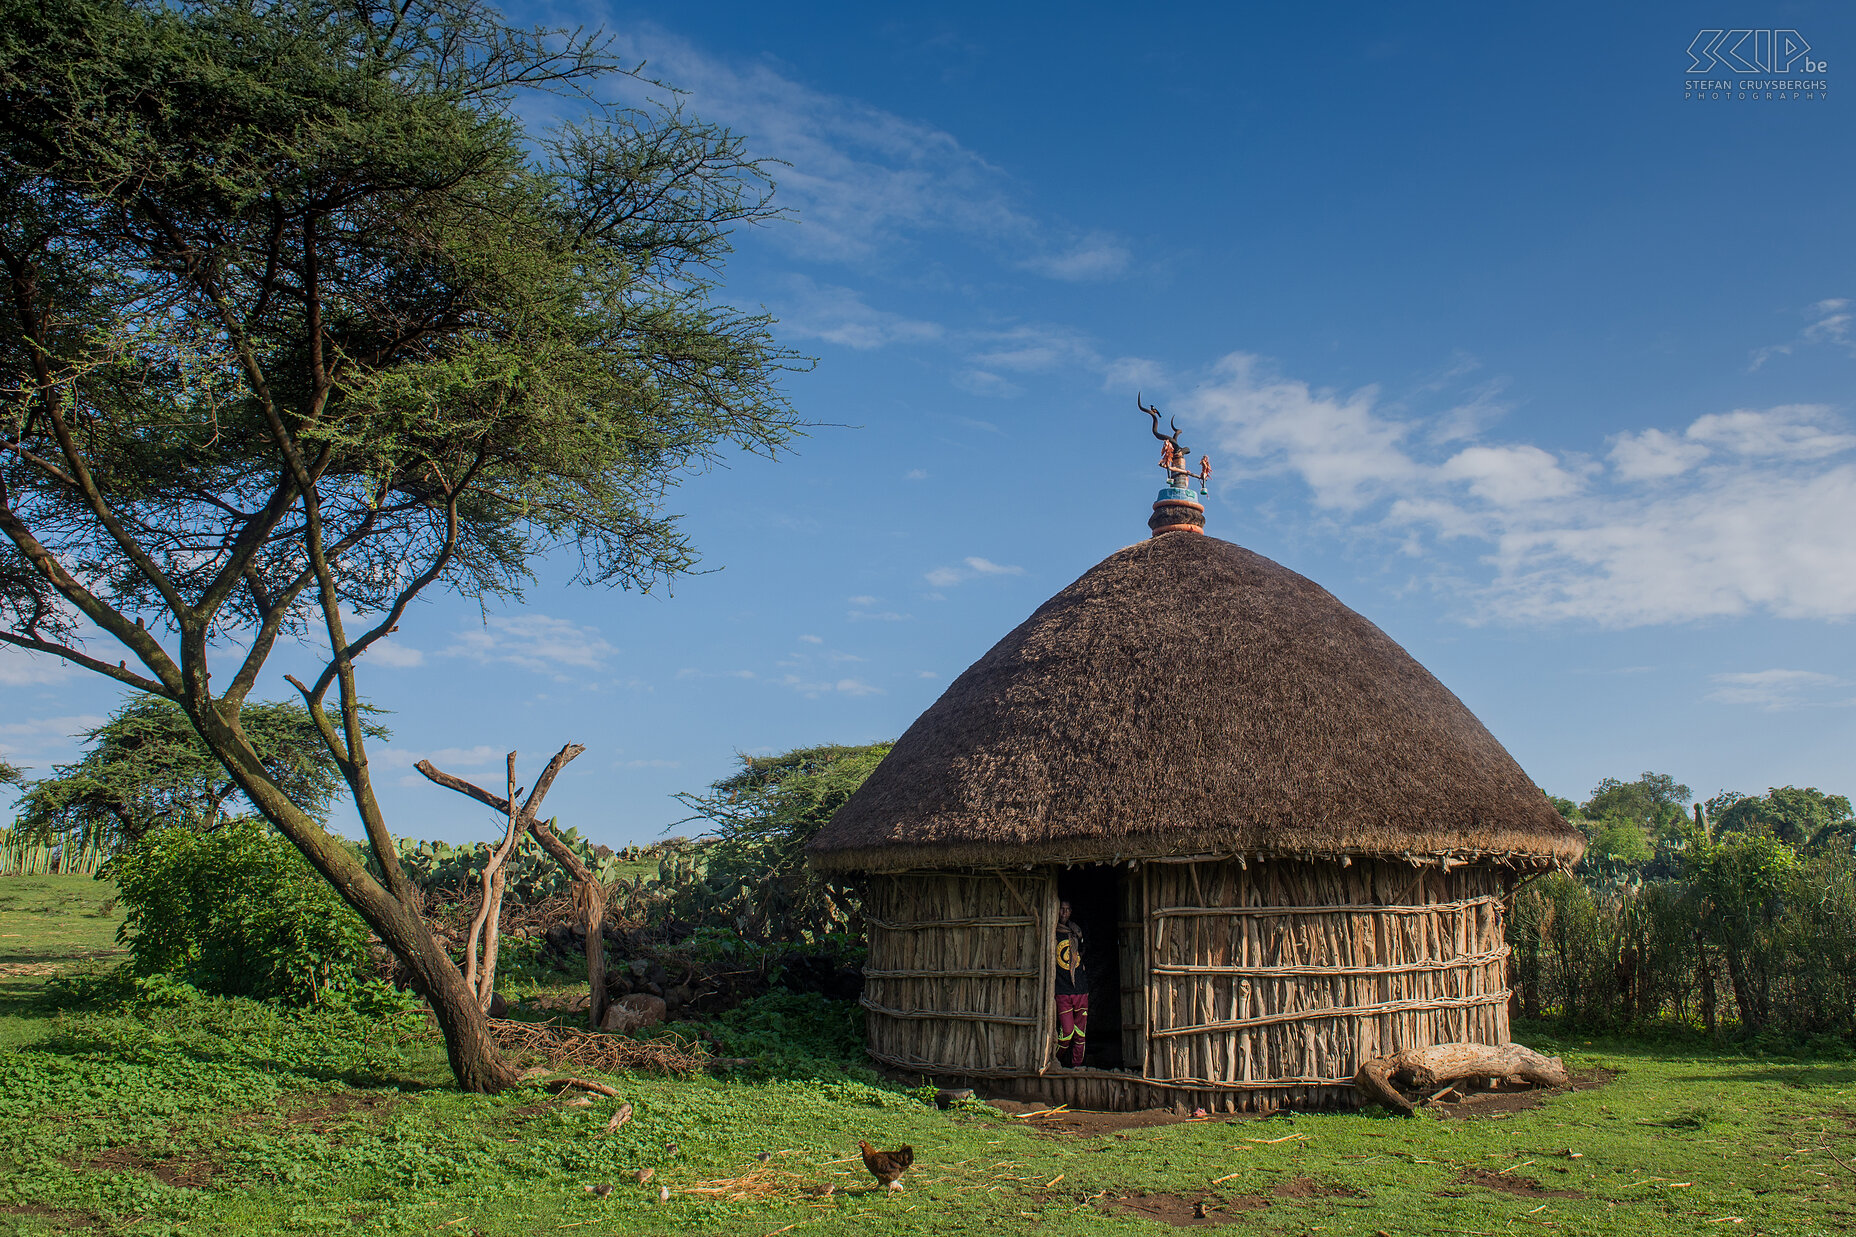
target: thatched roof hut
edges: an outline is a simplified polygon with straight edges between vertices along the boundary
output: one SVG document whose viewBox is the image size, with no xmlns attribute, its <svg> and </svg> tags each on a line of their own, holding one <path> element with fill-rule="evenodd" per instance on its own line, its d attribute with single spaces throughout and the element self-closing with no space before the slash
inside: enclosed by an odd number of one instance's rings
<svg viewBox="0 0 1856 1237">
<path fill-rule="evenodd" d="M 810 846 L 810 862 L 824 871 L 865 874 L 872 950 L 866 976 L 872 1056 L 894 1067 L 1087 1106 L 1187 1105 L 1223 1109 L 1349 1101 L 1351 1075 L 1367 1057 L 1437 1042 L 1508 1042 L 1504 903 L 1519 875 L 1576 862 L 1584 845 L 1500 744 L 1455 696 L 1379 629 L 1307 578 L 1243 548 L 1204 535 L 1195 495 L 1163 489 L 1150 539 L 1114 553 L 1043 605 L 948 687 Z M 1069 1071 L 1053 1064 L 1052 948 L 1059 896 L 1072 903 L 1089 941 L 1093 1067 Z"/>
</svg>

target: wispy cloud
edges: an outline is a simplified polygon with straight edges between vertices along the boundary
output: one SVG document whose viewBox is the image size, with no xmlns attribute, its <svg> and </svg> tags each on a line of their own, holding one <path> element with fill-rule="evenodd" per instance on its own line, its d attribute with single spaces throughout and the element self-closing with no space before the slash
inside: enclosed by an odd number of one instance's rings
<svg viewBox="0 0 1856 1237">
<path fill-rule="evenodd" d="M 95 714 L 75 714 L 16 720 L 0 723 L 0 753 L 16 764 L 23 764 L 39 772 L 49 772 L 41 766 L 66 757 L 75 750 L 80 736 L 103 725 L 107 719 Z"/>
<path fill-rule="evenodd" d="M 997 576 L 1015 576 L 1025 574 L 1022 566 L 999 564 L 978 556 L 965 557 L 960 566 L 942 566 L 925 573 L 924 579 L 937 589 L 951 587 L 973 579 Z"/>
<path fill-rule="evenodd" d="M 788 298 L 779 308 L 783 333 L 802 338 L 810 338 L 859 350 L 869 350 L 893 344 L 933 342 L 947 334 L 941 325 L 909 318 L 870 306 L 859 292 L 843 287 L 819 285 L 803 275 L 790 278 Z"/>
<path fill-rule="evenodd" d="M 1706 698 L 1719 703 L 1754 706 L 1769 712 L 1828 703 L 1849 704 L 1848 700 L 1829 701 L 1824 698 L 1825 689 L 1848 686 L 1843 680 L 1823 672 L 1789 669 L 1770 669 L 1761 671 L 1714 674 L 1710 680 L 1718 685 Z"/>
<path fill-rule="evenodd" d="M 1856 335 L 1851 334 L 1856 322 L 1851 299 L 1845 298 L 1831 298 L 1814 303 L 1804 312 L 1810 321 L 1792 341 L 1758 348 L 1752 354 L 1747 371 L 1756 371 L 1774 356 L 1791 355 L 1799 346 L 1830 345 L 1856 355 Z"/>
<path fill-rule="evenodd" d="M 800 83 L 768 64 L 718 58 L 667 32 L 647 27 L 621 39 L 620 54 L 649 61 L 649 71 L 680 89 L 690 111 L 742 134 L 756 153 L 787 162 L 779 177 L 779 200 L 794 211 L 795 221 L 770 230 L 773 238 L 810 258 L 833 261 L 895 261 L 916 234 L 953 233 L 997 254 L 1003 263 L 1056 281 L 1079 282 L 1112 278 L 1129 267 L 1127 245 L 1114 235 L 1035 214 L 1023 205 L 1009 177 L 944 129 Z"/>
<path fill-rule="evenodd" d="M 457 631 L 452 645 L 443 651 L 444 655 L 465 657 L 485 664 L 506 664 L 564 679 L 563 669 L 599 670 L 617 649 L 602 638 L 596 628 L 541 614 L 524 613 L 515 615 L 488 617 L 481 626 Z"/>
<path fill-rule="evenodd" d="M 384 767 L 409 769 L 422 760 L 428 760 L 446 772 L 457 770 L 477 770 L 501 763 L 505 759 L 508 749 L 499 749 L 491 745 L 481 744 L 466 748 L 453 747 L 425 750 L 394 746 L 390 743 L 371 749 L 370 760 Z"/>
<path fill-rule="evenodd" d="M 791 689 L 808 698 L 817 698 L 828 693 L 856 697 L 883 693 L 882 689 L 856 678 L 841 678 L 834 680 L 811 680 L 795 674 L 789 674 L 772 682 Z"/>
<path fill-rule="evenodd" d="M 0 687 L 21 687 L 47 685 L 63 681 L 75 672 L 73 668 L 61 659 L 43 654 L 30 653 L 10 645 L 0 645 Z"/>
</svg>

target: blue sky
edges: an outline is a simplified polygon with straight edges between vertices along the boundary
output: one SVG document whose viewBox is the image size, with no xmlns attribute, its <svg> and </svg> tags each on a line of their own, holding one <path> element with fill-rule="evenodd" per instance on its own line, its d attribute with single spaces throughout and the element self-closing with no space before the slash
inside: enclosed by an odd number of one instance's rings
<svg viewBox="0 0 1856 1237">
<path fill-rule="evenodd" d="M 711 568 L 661 597 L 582 590 L 548 567 L 523 606 L 480 612 L 445 598 L 420 607 L 363 676 L 396 736 L 373 756 L 392 827 L 411 836 L 489 837 L 487 815 L 410 774 L 415 759 L 492 781 L 511 747 L 529 772 L 567 740 L 589 746 L 549 800 L 563 822 L 610 844 L 658 836 L 682 814 L 669 796 L 727 774 L 737 753 L 894 737 L 992 643 L 1097 560 L 1140 537 L 1160 472 L 1135 392 L 1159 403 L 1216 468 L 1207 528 L 1308 574 L 1401 642 L 1477 713 L 1542 787 L 1583 799 L 1600 778 L 1666 770 L 1701 795 L 1790 783 L 1856 791 L 1856 531 L 1856 241 L 1848 221 L 1856 175 L 1845 73 L 1856 32 L 1848 6 L 1765 3 L 1703 13 L 1690 6 L 1183 7 L 1138 17 L 1109 6 L 941 5 L 918 17 L 876 6 L 566 5 L 519 11 L 532 20 L 606 25 L 700 116 L 730 125 L 773 159 L 792 220 L 739 235 L 726 295 L 779 316 L 781 340 L 819 359 L 787 389 L 816 430 L 788 460 L 744 460 L 687 480 L 671 497 Z M 75 671 L 2 653 L 0 752 L 43 773 L 115 704 L 114 690 Z M 1813 99 L 1684 98 L 1689 56 L 1700 29 L 1725 25 L 1797 31 L 1832 89 Z"/>
</svg>

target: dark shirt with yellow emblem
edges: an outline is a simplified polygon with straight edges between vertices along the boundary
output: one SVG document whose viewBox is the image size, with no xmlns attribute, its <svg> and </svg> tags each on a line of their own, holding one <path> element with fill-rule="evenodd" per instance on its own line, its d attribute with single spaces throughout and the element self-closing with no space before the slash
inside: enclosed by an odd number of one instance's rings
<svg viewBox="0 0 1856 1237">
<path fill-rule="evenodd" d="M 1056 968 L 1055 991 L 1057 995 L 1087 994 L 1088 990 L 1088 979 L 1083 960 L 1083 935 L 1073 923 L 1059 926 L 1056 937 Z"/>
</svg>

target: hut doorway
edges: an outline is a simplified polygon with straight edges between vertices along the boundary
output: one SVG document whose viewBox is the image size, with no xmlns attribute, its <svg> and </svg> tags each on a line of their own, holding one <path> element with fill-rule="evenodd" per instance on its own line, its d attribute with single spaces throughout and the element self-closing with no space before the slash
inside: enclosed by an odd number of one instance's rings
<svg viewBox="0 0 1856 1237">
<path fill-rule="evenodd" d="M 1127 868 L 1109 865 L 1086 865 L 1059 870 L 1057 882 L 1057 899 L 1070 903 L 1073 917 L 1085 939 L 1084 959 L 1090 996 L 1085 1067 L 1103 1069 L 1141 1069 L 1139 1059 L 1130 1060 L 1124 1029 L 1127 988 L 1141 991 L 1141 976 L 1123 974 L 1123 960 L 1138 956 L 1141 926 L 1124 927 L 1130 873 Z M 1129 934 L 1138 953 L 1129 954 Z"/>
</svg>

